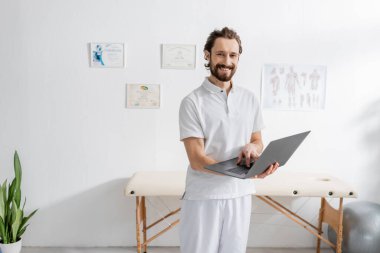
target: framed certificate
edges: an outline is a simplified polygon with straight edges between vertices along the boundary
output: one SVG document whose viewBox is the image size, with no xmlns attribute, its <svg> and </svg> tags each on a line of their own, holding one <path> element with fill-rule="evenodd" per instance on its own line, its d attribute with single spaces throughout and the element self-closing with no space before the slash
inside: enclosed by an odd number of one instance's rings
<svg viewBox="0 0 380 253">
<path fill-rule="evenodd" d="M 90 43 L 90 67 L 109 68 L 124 68 L 125 64 L 124 45 L 123 43 Z"/>
<path fill-rule="evenodd" d="M 196 65 L 196 45 L 176 44 L 162 44 L 162 55 L 161 68 L 166 69 L 194 69 Z"/>
<path fill-rule="evenodd" d="M 127 108 L 136 108 L 143 109 L 156 108 L 160 108 L 160 102 L 161 92 L 160 85 L 158 84 L 127 84 Z"/>
</svg>

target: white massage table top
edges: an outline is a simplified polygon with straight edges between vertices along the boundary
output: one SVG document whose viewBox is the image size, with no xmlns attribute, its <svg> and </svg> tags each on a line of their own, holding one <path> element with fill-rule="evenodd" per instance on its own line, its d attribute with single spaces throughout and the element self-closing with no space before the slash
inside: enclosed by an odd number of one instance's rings
<svg viewBox="0 0 380 253">
<path fill-rule="evenodd" d="M 256 187 L 256 192 L 254 195 L 264 196 L 321 197 L 327 197 L 336 198 L 344 197 L 357 198 L 357 192 L 348 184 L 336 178 L 324 173 L 294 172 L 285 172 L 281 171 L 269 176 L 264 179 L 253 179 Z M 182 196 L 184 192 L 185 188 L 186 171 L 141 171 L 134 174 L 127 184 L 125 191 L 126 196 Z M 243 179 L 247 181 L 252 179 Z"/>
</svg>

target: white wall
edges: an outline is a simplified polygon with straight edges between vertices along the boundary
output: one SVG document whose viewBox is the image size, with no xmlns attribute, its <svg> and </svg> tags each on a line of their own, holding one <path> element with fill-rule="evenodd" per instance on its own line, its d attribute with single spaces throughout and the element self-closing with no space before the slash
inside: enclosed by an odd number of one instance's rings
<svg viewBox="0 0 380 253">
<path fill-rule="evenodd" d="M 27 209 L 40 208 L 24 237 L 24 244 L 35 246 L 118 246 L 135 244 L 134 201 L 123 196 L 123 189 L 131 174 L 141 170 L 185 170 L 187 164 L 186 155 L 178 137 L 178 108 L 181 98 L 199 85 L 207 74 L 203 67 L 202 49 L 207 36 L 213 29 L 228 26 L 235 28 L 241 36 L 244 49 L 235 81 L 259 94 L 262 64 L 267 63 L 317 64 L 328 66 L 326 110 L 317 112 L 263 111 L 267 128 L 263 132 L 265 141 L 310 128 L 312 133 L 283 170 L 326 171 L 353 184 L 360 193 L 359 199 L 380 202 L 377 189 L 380 182 L 379 164 L 380 160 L 380 8 L 378 1 L 329 0 L 281 0 L 259 1 L 215 0 L 211 1 L 145 0 L 140 1 L 120 0 L 55 1 L 41 0 L 0 0 L 0 6 L 0 141 L 0 181 L 12 175 L 12 156 L 15 149 L 19 150 L 24 172 L 23 193 L 27 195 Z M 255 200 L 249 246 L 313 246 L 315 240 L 306 232 Z M 124 42 L 127 46 L 127 69 L 89 69 L 88 42 Z M 160 43 L 184 43 L 197 44 L 197 66 L 195 70 L 160 70 Z M 131 110 L 125 108 L 126 83 L 161 83 L 163 90 L 162 107 L 158 110 Z M 281 201 L 307 218 L 316 221 L 318 199 L 281 199 Z M 155 245 L 178 245 L 177 229 L 155 241 Z M 172 209 L 179 203 L 174 199 L 163 199 Z M 152 203 L 160 207 L 161 202 L 153 198 Z M 158 215 L 152 211 L 150 218 Z"/>
</svg>

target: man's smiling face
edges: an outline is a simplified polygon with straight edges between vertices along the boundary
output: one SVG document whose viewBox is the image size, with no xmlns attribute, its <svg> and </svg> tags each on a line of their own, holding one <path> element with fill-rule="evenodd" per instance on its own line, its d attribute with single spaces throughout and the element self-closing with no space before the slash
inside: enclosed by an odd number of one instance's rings
<svg viewBox="0 0 380 253">
<path fill-rule="evenodd" d="M 210 67 L 211 74 L 216 77 L 219 81 L 226 82 L 231 80 L 233 76 L 236 71 L 239 58 L 239 44 L 235 39 L 217 38 L 214 43 L 214 45 L 211 50 L 211 57 L 209 52 L 205 52 L 206 54 L 206 58 L 209 59 Z"/>
</svg>

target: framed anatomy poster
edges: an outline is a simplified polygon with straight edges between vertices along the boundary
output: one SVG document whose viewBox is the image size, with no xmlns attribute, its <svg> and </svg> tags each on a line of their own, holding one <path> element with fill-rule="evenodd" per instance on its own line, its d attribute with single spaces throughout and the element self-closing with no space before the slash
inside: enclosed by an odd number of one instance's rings
<svg viewBox="0 0 380 253">
<path fill-rule="evenodd" d="M 262 103 L 264 109 L 293 110 L 304 111 L 323 110 L 325 106 L 326 82 L 326 66 L 314 65 L 302 65 L 280 64 L 267 64 L 263 66 L 262 75 Z"/>
</svg>

